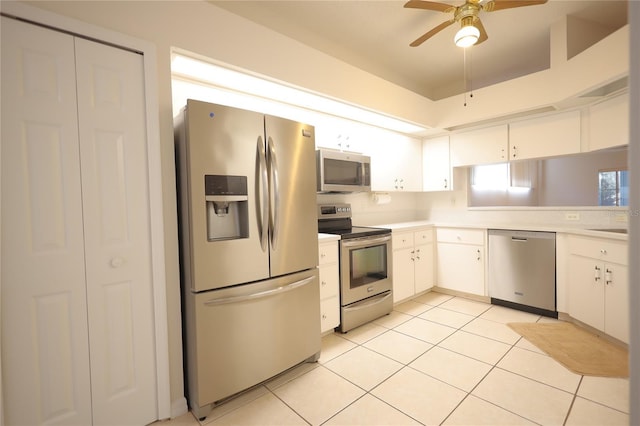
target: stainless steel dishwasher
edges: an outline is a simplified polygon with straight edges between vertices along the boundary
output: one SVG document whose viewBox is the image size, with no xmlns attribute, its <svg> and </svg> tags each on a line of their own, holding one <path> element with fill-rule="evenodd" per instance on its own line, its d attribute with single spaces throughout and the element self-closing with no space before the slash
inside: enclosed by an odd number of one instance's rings
<svg viewBox="0 0 640 426">
<path fill-rule="evenodd" d="M 488 233 L 489 294 L 492 303 L 542 315 L 557 318 L 556 299 L 556 234 L 551 232 L 490 229 Z"/>
</svg>

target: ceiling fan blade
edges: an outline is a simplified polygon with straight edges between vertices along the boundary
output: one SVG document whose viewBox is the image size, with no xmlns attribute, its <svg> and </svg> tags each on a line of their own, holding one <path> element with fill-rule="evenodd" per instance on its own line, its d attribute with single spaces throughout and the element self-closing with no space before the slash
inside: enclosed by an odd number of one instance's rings
<svg viewBox="0 0 640 426">
<path fill-rule="evenodd" d="M 446 12 L 455 10 L 456 7 L 448 4 L 441 3 L 422 0 L 410 0 L 403 6 L 406 8 L 413 8 Z"/>
<path fill-rule="evenodd" d="M 477 19 L 474 24 L 474 26 L 481 32 L 477 41 L 474 45 L 477 45 L 483 42 L 488 39 L 488 36 L 486 31 L 480 19 Z"/>
<path fill-rule="evenodd" d="M 446 21 L 435 27 L 414 41 L 409 45 L 412 47 L 416 47 L 420 45 L 425 41 L 445 28 L 449 26 L 455 22 L 455 19 L 450 19 L 452 20 Z"/>
<path fill-rule="evenodd" d="M 486 4 L 482 8 L 483 10 L 489 12 L 502 10 L 507 9 L 527 6 L 538 5 L 547 3 L 548 0 L 492 0 Z"/>
</svg>

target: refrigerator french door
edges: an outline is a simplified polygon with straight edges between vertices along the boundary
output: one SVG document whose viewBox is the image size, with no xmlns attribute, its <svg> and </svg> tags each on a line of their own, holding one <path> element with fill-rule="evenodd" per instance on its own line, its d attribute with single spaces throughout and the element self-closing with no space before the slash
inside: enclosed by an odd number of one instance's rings
<svg viewBox="0 0 640 426">
<path fill-rule="evenodd" d="M 306 360 L 316 361 L 320 350 L 320 329 L 315 177 L 315 144 L 313 127 L 281 118 L 189 99 L 186 106 L 176 120 L 176 135 L 179 181 L 181 258 L 188 398 L 192 410 L 199 419 L 205 417 L 214 406 L 231 396 Z"/>
</svg>

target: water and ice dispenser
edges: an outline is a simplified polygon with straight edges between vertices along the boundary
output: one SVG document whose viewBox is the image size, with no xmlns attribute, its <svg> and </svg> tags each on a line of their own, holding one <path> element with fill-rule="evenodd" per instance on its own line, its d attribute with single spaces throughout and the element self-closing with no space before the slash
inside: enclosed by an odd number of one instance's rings
<svg viewBox="0 0 640 426">
<path fill-rule="evenodd" d="M 205 192 L 207 223 L 207 240 L 211 241 L 248 238 L 248 209 L 247 176 L 215 175 L 205 175 Z"/>
</svg>

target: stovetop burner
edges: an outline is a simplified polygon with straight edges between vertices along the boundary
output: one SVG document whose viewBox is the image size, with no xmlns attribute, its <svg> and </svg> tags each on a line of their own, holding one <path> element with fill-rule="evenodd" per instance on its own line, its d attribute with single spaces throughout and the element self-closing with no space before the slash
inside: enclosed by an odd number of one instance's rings
<svg viewBox="0 0 640 426">
<path fill-rule="evenodd" d="M 347 239 L 389 234 L 391 233 L 391 229 L 371 227 L 352 226 L 351 215 L 351 204 L 343 203 L 327 205 L 318 205 L 318 232 L 339 235 L 343 239 Z"/>
</svg>

